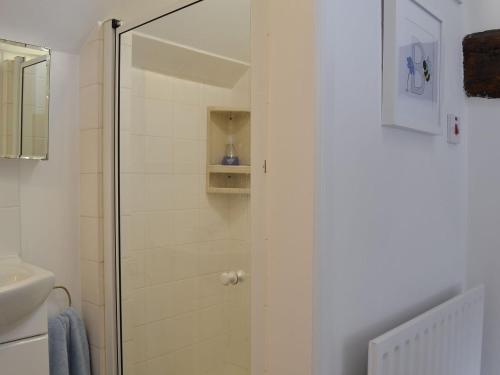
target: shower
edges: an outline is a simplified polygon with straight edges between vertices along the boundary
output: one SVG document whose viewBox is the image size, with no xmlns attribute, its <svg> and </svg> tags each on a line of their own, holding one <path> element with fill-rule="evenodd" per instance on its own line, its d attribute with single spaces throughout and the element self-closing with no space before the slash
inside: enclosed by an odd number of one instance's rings
<svg viewBox="0 0 500 375">
<path fill-rule="evenodd" d="M 122 375 L 201 374 L 250 374 L 251 290 L 251 150 L 250 2 L 246 0 L 205 0 L 189 4 L 166 15 L 136 26 L 125 25 L 117 29 L 117 66 L 116 173 L 117 275 L 118 356 Z"/>
</svg>

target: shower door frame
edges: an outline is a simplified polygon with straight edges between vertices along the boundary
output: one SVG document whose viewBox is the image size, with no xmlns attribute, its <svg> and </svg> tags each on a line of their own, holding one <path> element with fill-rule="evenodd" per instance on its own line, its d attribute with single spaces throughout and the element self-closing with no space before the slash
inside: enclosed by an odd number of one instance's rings
<svg viewBox="0 0 500 375">
<path fill-rule="evenodd" d="M 120 144 L 119 140 L 120 120 L 120 77 L 121 35 L 147 24 L 200 3 L 205 0 L 182 0 L 160 12 L 143 16 L 131 22 L 124 20 L 114 27 L 112 21 L 104 22 L 103 121 L 103 165 L 104 228 L 105 270 L 105 310 L 106 325 L 106 365 L 107 375 L 123 375 L 123 363 L 121 301 L 120 222 Z M 251 244 L 251 324 L 251 375 L 260 375 L 264 373 L 265 365 L 265 296 L 266 274 L 266 231 L 265 190 L 267 122 L 267 79 L 265 66 L 254 67 L 254 63 L 265 64 L 267 52 L 265 1 L 251 0 L 251 110 L 252 114 L 251 135 Z M 254 52 L 258 52 L 258 58 L 254 59 Z M 106 132 L 106 122 L 109 130 Z"/>
</svg>

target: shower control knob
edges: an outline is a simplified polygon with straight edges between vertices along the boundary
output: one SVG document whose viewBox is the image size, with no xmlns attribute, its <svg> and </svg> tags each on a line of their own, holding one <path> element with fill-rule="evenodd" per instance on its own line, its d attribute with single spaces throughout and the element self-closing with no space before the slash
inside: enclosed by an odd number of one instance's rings
<svg viewBox="0 0 500 375">
<path fill-rule="evenodd" d="M 246 273 L 242 270 L 238 270 L 236 273 L 238 277 L 238 283 L 242 283 L 246 278 Z"/>
<path fill-rule="evenodd" d="M 222 284 L 226 286 L 239 284 L 238 283 L 239 281 L 238 275 L 237 273 L 233 271 L 228 271 L 230 272 L 223 272 L 220 277 L 220 280 Z"/>
<path fill-rule="evenodd" d="M 246 275 L 244 271 L 240 270 L 238 271 L 233 271 L 223 272 L 220 277 L 220 280 L 223 285 L 227 286 L 232 285 L 236 285 L 244 281 Z"/>
</svg>

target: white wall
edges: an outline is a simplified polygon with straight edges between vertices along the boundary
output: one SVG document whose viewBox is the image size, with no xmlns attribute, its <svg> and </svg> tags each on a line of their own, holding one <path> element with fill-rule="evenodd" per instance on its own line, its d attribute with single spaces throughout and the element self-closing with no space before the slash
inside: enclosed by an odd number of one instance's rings
<svg viewBox="0 0 500 375">
<path fill-rule="evenodd" d="M 317 0 L 319 56 L 318 60 L 319 124 L 318 230 L 316 264 L 315 315 L 316 374 L 365 375 L 366 371 L 368 341 L 373 338 L 460 291 L 465 275 L 466 186 L 466 141 L 458 146 L 448 145 L 444 136 L 433 137 L 412 132 L 381 127 L 381 1 L 345 1 Z M 446 65 L 444 81 L 444 111 L 463 115 L 464 100 L 462 86 L 461 40 L 463 35 L 463 8 L 453 1 L 425 1 L 444 17 L 444 37 Z"/>
<path fill-rule="evenodd" d="M 466 24 L 467 28 L 466 32 L 469 33 L 479 32 L 494 29 L 498 29 L 500 25 L 499 19 L 500 9 L 500 3 L 496 0 L 474 0 L 474 1 L 465 1 L 466 9 Z"/>
<path fill-rule="evenodd" d="M 469 145 L 469 217 L 468 240 L 468 287 L 484 283 L 486 287 L 486 299 L 483 359 L 483 375 L 492 375 L 497 374 L 500 367 L 500 359 L 498 355 L 498 349 L 500 345 L 500 326 L 499 322 L 500 312 L 500 237 L 498 227 L 500 220 L 500 199 L 498 195 L 500 188 L 500 172 L 496 165 L 500 159 L 500 149 L 497 137 L 500 137 L 499 121 L 500 115 L 500 100 L 468 99 L 469 122 L 470 126 Z"/>
<path fill-rule="evenodd" d="M 497 374 L 500 367 L 500 358 L 497 351 L 500 346 L 500 326 L 499 322 L 500 310 L 500 237 L 498 226 L 500 220 L 500 199 L 497 194 L 500 189 L 500 171 L 497 166 L 500 156 L 500 149 L 498 140 L 500 136 L 500 101 L 477 98 L 468 98 L 467 102 L 469 131 L 469 207 L 468 246 L 468 285 L 472 287 L 483 282 L 486 286 L 486 301 L 482 375 L 492 375 Z M 477 0 L 468 4 L 467 15 L 468 33 L 500 28 L 500 2 L 493 0 Z"/>
<path fill-rule="evenodd" d="M 19 254 L 27 261 L 52 271 L 56 276 L 56 282 L 66 286 L 71 290 L 76 308 L 80 306 L 79 258 L 78 205 L 79 200 L 78 113 L 78 57 L 70 54 L 54 52 L 52 57 L 49 161 L 9 160 L 0 160 L 0 254 Z M 57 295 L 52 301 L 59 303 Z M 61 297 L 61 304 L 66 302 Z"/>
<path fill-rule="evenodd" d="M 0 162 L 0 256 L 6 256 L 18 254 L 20 250 L 20 219 L 19 182 L 19 165 L 20 161 L 14 160 L 1 159 Z"/>
</svg>

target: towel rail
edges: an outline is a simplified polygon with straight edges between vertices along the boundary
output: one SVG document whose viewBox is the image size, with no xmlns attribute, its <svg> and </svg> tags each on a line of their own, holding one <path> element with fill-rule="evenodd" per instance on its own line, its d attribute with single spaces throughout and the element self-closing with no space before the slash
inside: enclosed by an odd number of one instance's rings
<svg viewBox="0 0 500 375">
<path fill-rule="evenodd" d="M 60 289 L 64 291 L 68 299 L 68 302 L 70 308 L 72 305 L 72 298 L 70 293 L 68 289 L 64 286 L 55 286 L 54 285 L 53 290 Z"/>
</svg>

